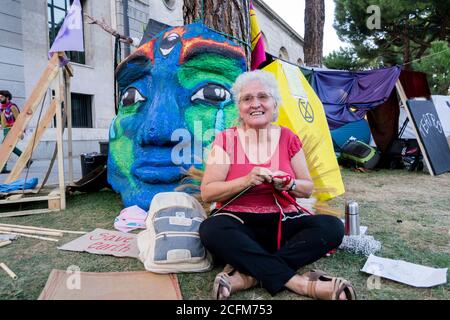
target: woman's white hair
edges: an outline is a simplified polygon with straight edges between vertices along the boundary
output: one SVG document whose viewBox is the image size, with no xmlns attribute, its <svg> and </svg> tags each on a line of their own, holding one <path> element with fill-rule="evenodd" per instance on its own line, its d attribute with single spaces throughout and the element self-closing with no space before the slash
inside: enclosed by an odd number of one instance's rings
<svg viewBox="0 0 450 320">
<path fill-rule="evenodd" d="M 244 87 L 250 83 L 254 82 L 258 82 L 266 88 L 275 100 L 277 107 L 281 102 L 281 97 L 279 91 L 278 84 L 273 74 L 269 72 L 261 70 L 255 70 L 246 72 L 245 72 L 238 76 L 232 88 L 231 89 L 236 106 L 239 104 L 240 96 L 241 92 Z"/>
</svg>

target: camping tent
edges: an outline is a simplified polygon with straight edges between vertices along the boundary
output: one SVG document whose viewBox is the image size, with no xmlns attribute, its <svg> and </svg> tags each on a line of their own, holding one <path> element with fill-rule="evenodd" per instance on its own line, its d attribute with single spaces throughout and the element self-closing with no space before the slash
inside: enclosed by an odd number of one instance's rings
<svg viewBox="0 0 450 320">
<path fill-rule="evenodd" d="M 368 71 L 354 72 L 337 70 L 311 69 L 302 68 L 312 86 L 323 103 L 329 127 L 333 131 L 349 123 L 355 122 L 367 116 L 373 138 L 382 155 L 382 164 L 387 165 L 390 160 L 389 151 L 395 139 L 399 136 L 399 105 L 406 107 L 406 100 L 421 97 L 429 100 L 431 96 L 425 73 L 402 70 L 398 66 L 389 68 Z M 423 136 L 419 138 L 417 128 L 415 134 L 429 171 L 433 175 L 439 172 L 445 172 L 450 159 L 443 158 L 439 160 L 436 156 L 431 157 L 430 150 L 434 149 L 430 144 L 436 144 L 435 148 L 443 145 L 437 135 L 435 140 L 425 141 Z M 434 105 L 426 103 L 422 106 L 428 106 L 430 112 L 416 114 L 421 117 L 434 113 Z M 441 163 L 442 169 L 435 172 L 433 163 L 433 159 Z M 420 103 L 412 103 L 414 109 L 419 108 Z M 414 117 L 412 113 L 413 109 L 408 111 L 408 118 Z M 397 94 L 401 99 L 400 105 Z M 420 123 L 415 123 L 416 128 Z M 438 118 L 433 115 L 433 119 Z M 444 150 L 446 155 L 448 150 Z"/>
<path fill-rule="evenodd" d="M 263 68 L 263 69 L 274 74 L 278 82 L 282 100 L 279 113 L 278 124 L 289 128 L 298 135 L 303 142 L 307 162 L 310 173 L 314 182 L 315 192 L 312 194 L 320 201 L 325 201 L 344 193 L 345 191 L 340 171 L 334 152 L 330 133 L 322 104 L 312 88 L 297 66 L 279 60 L 275 60 Z"/>
<path fill-rule="evenodd" d="M 408 99 L 416 97 L 424 97 L 429 98 L 431 94 L 426 79 L 426 73 L 402 70 L 398 66 L 390 68 L 357 72 L 337 70 L 313 69 L 301 68 L 303 72 L 323 103 L 330 128 L 332 132 L 337 129 L 352 122 L 362 120 L 366 115 L 375 143 L 382 153 L 386 152 L 398 134 L 399 103 L 395 87 L 396 81 L 400 80 Z M 353 132 L 357 134 L 358 125 Z"/>
</svg>

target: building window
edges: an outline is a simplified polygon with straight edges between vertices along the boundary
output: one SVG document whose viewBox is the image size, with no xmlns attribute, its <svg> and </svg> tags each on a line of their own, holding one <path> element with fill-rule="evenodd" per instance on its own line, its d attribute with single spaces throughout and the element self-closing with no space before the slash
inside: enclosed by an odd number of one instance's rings
<svg viewBox="0 0 450 320">
<path fill-rule="evenodd" d="M 72 128 L 93 128 L 92 105 L 92 96 L 88 95 L 75 93 L 71 93 L 72 104 Z"/>
<path fill-rule="evenodd" d="M 303 60 L 300 58 L 298 58 L 297 63 L 297 65 L 302 66 L 303 66 Z"/>
<path fill-rule="evenodd" d="M 281 47 L 279 51 L 279 58 L 280 58 L 287 61 L 289 60 L 289 56 L 286 48 L 285 47 Z"/>
<path fill-rule="evenodd" d="M 49 40 L 50 48 L 61 27 L 68 10 L 73 1 L 74 0 L 47 0 L 48 8 L 48 22 L 49 36 Z M 78 63 L 85 64 L 85 52 L 70 51 L 66 53 L 71 61 Z M 83 8 L 83 2 L 85 1 L 80 1 Z"/>
<path fill-rule="evenodd" d="M 268 52 L 269 50 L 269 44 L 267 39 L 265 33 L 261 31 L 261 34 L 263 39 L 265 51 Z"/>
</svg>

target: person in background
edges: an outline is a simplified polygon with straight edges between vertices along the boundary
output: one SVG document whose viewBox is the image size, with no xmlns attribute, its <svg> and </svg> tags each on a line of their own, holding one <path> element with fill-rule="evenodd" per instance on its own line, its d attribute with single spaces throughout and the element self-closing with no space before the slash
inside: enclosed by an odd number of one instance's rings
<svg viewBox="0 0 450 320">
<path fill-rule="evenodd" d="M 273 295 L 286 288 L 298 294 L 314 298 L 335 300 L 356 299 L 355 290 L 349 282 L 341 278 L 330 276 L 319 270 L 312 270 L 301 275 L 296 273 L 298 269 L 312 263 L 340 245 L 344 235 L 344 225 L 338 218 L 328 215 L 311 215 L 295 206 L 295 198 L 308 198 L 312 193 L 313 185 L 300 139 L 290 129 L 271 124 L 277 120 L 281 99 L 275 77 L 270 73 L 260 70 L 243 73 L 236 79 L 232 91 L 239 113 L 239 125 L 225 130 L 217 135 L 207 160 L 201 186 L 201 195 L 204 202 L 217 202 L 216 211 L 200 225 L 200 236 L 203 243 L 215 258 L 226 264 L 225 269 L 216 276 L 213 287 L 213 299 L 226 299 L 233 293 L 259 284 Z"/>
<path fill-rule="evenodd" d="M 19 109 L 15 103 L 11 102 L 13 96 L 9 91 L 5 90 L 0 90 L 0 123 L 3 130 L 3 137 L 2 142 L 3 142 L 10 130 L 14 124 L 19 114 Z M 15 146 L 13 153 L 20 157 L 22 151 Z M 11 172 L 7 168 L 7 164 L 1 170 L 1 174 Z M 30 160 L 27 164 L 27 169 L 31 165 L 32 161 Z"/>
</svg>

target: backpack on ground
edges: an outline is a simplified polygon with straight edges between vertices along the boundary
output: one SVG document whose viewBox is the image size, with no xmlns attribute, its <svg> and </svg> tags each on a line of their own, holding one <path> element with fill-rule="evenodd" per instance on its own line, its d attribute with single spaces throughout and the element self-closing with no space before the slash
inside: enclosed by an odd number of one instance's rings
<svg viewBox="0 0 450 320">
<path fill-rule="evenodd" d="M 353 167 L 361 167 L 367 169 L 373 169 L 378 163 L 380 159 L 380 156 L 376 149 L 365 143 L 354 138 L 350 138 L 341 148 L 340 162 L 345 165 Z"/>
<path fill-rule="evenodd" d="M 137 240 L 139 251 L 139 258 L 144 264 L 145 269 L 152 272 L 159 273 L 200 272 L 209 271 L 212 267 L 212 260 L 211 256 L 201 242 L 199 234 L 199 230 L 200 224 L 208 217 L 200 203 L 194 197 L 182 192 L 163 192 L 155 195 L 151 203 L 148 216 L 146 222 L 147 229 L 138 234 Z"/>
</svg>

